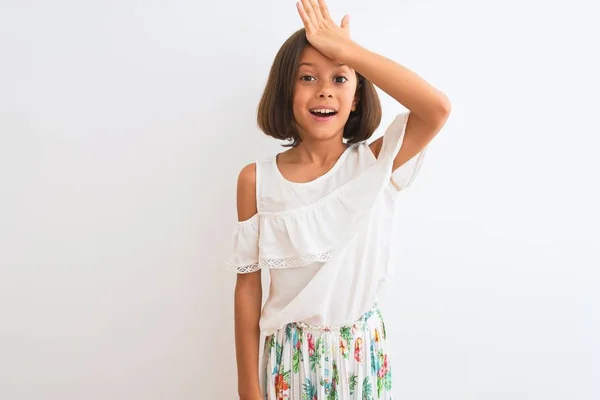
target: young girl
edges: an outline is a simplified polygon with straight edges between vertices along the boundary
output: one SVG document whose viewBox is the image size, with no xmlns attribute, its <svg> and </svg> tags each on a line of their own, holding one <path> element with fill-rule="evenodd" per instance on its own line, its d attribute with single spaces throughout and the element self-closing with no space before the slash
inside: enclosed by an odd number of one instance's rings
<svg viewBox="0 0 600 400">
<path fill-rule="evenodd" d="M 290 141 L 289 150 L 247 166 L 239 173 L 237 202 L 239 222 L 234 233 L 234 250 L 227 263 L 239 272 L 235 292 L 235 330 L 239 395 L 241 400 L 280 399 L 392 399 L 391 365 L 387 351 L 387 336 L 382 316 L 377 306 L 377 297 L 389 271 L 389 255 L 393 245 L 392 228 L 399 191 L 409 186 L 417 173 L 427 146 L 445 124 L 451 106 L 447 97 L 405 67 L 361 47 L 349 38 L 349 18 L 345 15 L 339 27 L 334 23 L 323 0 L 303 0 L 296 5 L 304 27 L 289 38 L 276 55 L 258 110 L 258 125 L 269 136 Z M 380 139 L 367 143 L 382 118 L 375 84 L 409 110 L 398 115 Z M 270 274 L 269 296 L 261 311 L 261 269 L 268 269 Z M 264 350 L 259 367 L 259 340 L 261 332 L 265 335 Z"/>
</svg>

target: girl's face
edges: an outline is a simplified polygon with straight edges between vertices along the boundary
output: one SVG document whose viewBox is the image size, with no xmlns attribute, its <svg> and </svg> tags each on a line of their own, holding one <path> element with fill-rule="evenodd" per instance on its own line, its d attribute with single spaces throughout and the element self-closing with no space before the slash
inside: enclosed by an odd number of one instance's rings
<svg viewBox="0 0 600 400">
<path fill-rule="evenodd" d="M 354 110 L 358 101 L 356 97 L 357 77 L 353 69 L 337 61 L 328 58 L 311 46 L 307 46 L 302 53 L 294 87 L 293 106 L 293 113 L 300 132 L 300 136 L 304 139 L 309 138 L 322 140 L 337 136 L 341 137 L 350 112 Z"/>
</svg>

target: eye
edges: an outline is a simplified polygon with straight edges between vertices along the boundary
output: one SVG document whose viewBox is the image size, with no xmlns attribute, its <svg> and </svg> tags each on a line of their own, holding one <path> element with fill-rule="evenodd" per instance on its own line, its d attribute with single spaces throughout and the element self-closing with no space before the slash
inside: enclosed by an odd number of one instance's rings
<svg viewBox="0 0 600 400">
<path fill-rule="evenodd" d="M 301 77 L 300 80 L 309 81 L 314 80 L 316 79 L 312 76 L 308 75 L 305 75 Z"/>
<path fill-rule="evenodd" d="M 349 80 L 344 76 L 338 76 L 335 78 L 336 82 L 337 83 L 344 83 Z M 340 80 L 341 78 L 341 82 Z"/>
</svg>

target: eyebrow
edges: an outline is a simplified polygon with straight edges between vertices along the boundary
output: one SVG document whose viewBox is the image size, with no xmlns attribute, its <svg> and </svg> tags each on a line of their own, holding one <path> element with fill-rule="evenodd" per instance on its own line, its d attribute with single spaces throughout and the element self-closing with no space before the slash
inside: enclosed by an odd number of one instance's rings
<svg viewBox="0 0 600 400">
<path fill-rule="evenodd" d="M 306 62 L 302 62 L 304 63 L 300 63 L 299 66 L 315 66 L 315 64 Z M 339 62 L 335 64 L 337 67 L 346 66 L 346 64 Z"/>
</svg>

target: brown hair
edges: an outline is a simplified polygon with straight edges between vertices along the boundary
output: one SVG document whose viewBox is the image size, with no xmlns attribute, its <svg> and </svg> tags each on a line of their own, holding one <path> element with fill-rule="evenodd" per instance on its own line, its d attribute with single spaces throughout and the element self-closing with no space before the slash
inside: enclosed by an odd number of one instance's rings
<svg viewBox="0 0 600 400">
<path fill-rule="evenodd" d="M 300 58 L 305 47 L 311 45 L 306 38 L 306 29 L 302 28 L 289 37 L 284 43 L 278 52 L 273 62 L 265 88 L 258 106 L 257 120 L 259 128 L 266 134 L 277 139 L 290 141 L 293 143 L 283 146 L 296 147 L 302 140 L 299 134 L 293 112 L 293 99 L 295 82 Z M 356 106 L 356 110 L 351 113 L 344 127 L 343 137 L 350 143 L 356 143 L 370 138 L 381 122 L 381 105 L 379 97 L 373 84 L 358 73 L 356 73 L 358 79 L 357 92 L 359 100 Z"/>
</svg>

